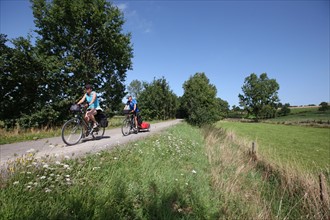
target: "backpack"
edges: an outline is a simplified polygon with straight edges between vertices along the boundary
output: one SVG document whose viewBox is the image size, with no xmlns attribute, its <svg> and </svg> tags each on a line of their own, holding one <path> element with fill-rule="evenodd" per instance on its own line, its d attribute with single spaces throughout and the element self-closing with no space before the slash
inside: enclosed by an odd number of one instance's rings
<svg viewBox="0 0 330 220">
<path fill-rule="evenodd" d="M 98 110 L 97 113 L 97 115 L 95 117 L 97 122 L 99 123 L 100 127 L 108 127 L 108 121 L 106 116 L 102 111 Z"/>
<path fill-rule="evenodd" d="M 139 113 L 137 117 L 138 125 L 141 125 L 143 121 L 142 117 Z"/>
</svg>

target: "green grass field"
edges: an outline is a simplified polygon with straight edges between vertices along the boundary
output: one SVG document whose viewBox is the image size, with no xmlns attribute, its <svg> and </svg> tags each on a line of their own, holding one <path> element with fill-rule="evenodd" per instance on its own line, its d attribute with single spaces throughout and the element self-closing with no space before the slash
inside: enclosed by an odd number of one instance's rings
<svg viewBox="0 0 330 220">
<path fill-rule="evenodd" d="M 311 171 L 315 171 L 329 169 L 330 153 L 330 129 L 326 128 L 320 128 L 296 126 L 292 126 L 276 124 L 256 123 L 248 123 L 236 122 L 222 121 L 216 125 L 218 126 L 235 132 L 239 136 L 247 138 L 252 142 L 257 142 L 258 146 L 258 152 L 275 161 L 278 163 L 295 164 L 304 169 Z"/>
<path fill-rule="evenodd" d="M 289 115 L 280 117 L 277 117 L 273 119 L 269 119 L 269 121 L 278 122 L 315 122 L 320 123 L 318 122 L 327 123 L 330 121 L 330 111 L 319 111 L 317 107 L 312 107 L 314 108 L 309 107 L 311 108 L 292 108 L 290 109 L 291 111 Z"/>
</svg>

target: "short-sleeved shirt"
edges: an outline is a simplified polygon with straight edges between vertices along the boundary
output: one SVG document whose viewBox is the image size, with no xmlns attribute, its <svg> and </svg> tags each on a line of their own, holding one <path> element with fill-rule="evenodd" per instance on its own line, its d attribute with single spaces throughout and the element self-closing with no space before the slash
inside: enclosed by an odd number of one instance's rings
<svg viewBox="0 0 330 220">
<path fill-rule="evenodd" d="M 92 105 L 89 106 L 88 109 L 95 109 L 93 108 L 97 109 L 100 109 L 98 98 L 96 96 L 96 98 Z M 86 92 L 86 99 L 89 104 L 92 100 L 93 98 L 93 96 L 95 93 L 95 91 L 92 91 L 89 96 Z"/>
<path fill-rule="evenodd" d="M 134 99 L 131 100 L 133 101 L 128 101 L 127 104 L 129 105 L 130 109 L 130 110 L 134 110 L 134 106 L 136 103 L 136 108 L 135 112 L 139 112 L 138 106 L 137 105 L 137 101 Z"/>
</svg>

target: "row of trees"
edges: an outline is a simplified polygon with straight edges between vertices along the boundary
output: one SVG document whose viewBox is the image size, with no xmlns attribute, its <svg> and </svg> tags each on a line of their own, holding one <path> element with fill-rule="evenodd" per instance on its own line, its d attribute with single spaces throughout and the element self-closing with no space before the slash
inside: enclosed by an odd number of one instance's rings
<svg viewBox="0 0 330 220">
<path fill-rule="evenodd" d="M 217 121 L 225 116 L 229 109 L 229 106 L 227 102 L 221 99 L 216 97 L 217 91 L 215 86 L 210 83 L 205 73 L 197 73 L 190 77 L 183 85 L 184 93 L 182 97 L 177 97 L 170 88 L 165 78 L 155 79 L 150 83 L 133 80 L 127 88 L 128 93 L 138 99 L 139 107 L 142 111 L 143 118 L 154 119 L 164 120 L 176 117 L 186 118 L 189 123 L 199 126 Z"/>
</svg>

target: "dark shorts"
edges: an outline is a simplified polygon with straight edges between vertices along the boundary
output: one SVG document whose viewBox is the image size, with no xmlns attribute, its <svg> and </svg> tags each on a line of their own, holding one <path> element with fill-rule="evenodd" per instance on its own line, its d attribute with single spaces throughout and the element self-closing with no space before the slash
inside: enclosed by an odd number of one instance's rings
<svg viewBox="0 0 330 220">
<path fill-rule="evenodd" d="M 138 116 L 139 114 L 140 113 L 135 111 L 132 113 L 134 116 Z"/>
</svg>

